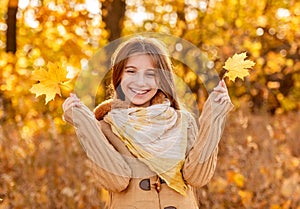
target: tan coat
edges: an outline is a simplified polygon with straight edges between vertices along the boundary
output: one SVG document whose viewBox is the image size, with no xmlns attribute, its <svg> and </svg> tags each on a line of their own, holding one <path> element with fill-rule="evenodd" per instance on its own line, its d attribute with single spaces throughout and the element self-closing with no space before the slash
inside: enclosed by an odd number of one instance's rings
<svg viewBox="0 0 300 209">
<path fill-rule="evenodd" d="M 194 188 L 203 186 L 209 182 L 213 175 L 216 167 L 218 148 L 218 144 L 222 134 L 225 123 L 226 115 L 234 106 L 229 102 L 219 104 L 213 101 L 216 95 L 214 92 L 209 97 L 204 106 L 203 111 L 199 120 L 199 129 L 192 117 L 188 122 L 188 144 L 185 162 L 182 170 L 182 174 L 185 181 L 189 188 L 187 196 L 184 196 L 172 189 L 164 182 L 144 164 L 137 159 L 133 157 L 124 144 L 112 131 L 110 126 L 102 120 L 97 122 L 92 112 L 85 107 L 79 108 L 74 108 L 73 112 L 67 111 L 64 116 L 65 120 L 73 124 L 76 128 L 77 134 L 80 141 L 89 158 L 97 165 L 94 170 L 97 174 L 100 185 L 108 191 L 110 199 L 107 205 L 108 209 L 198 209 L 197 201 L 194 194 Z"/>
</svg>

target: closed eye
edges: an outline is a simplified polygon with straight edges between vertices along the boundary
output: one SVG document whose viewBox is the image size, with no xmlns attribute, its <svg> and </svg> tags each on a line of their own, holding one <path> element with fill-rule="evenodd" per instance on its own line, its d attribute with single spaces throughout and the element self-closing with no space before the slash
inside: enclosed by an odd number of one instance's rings
<svg viewBox="0 0 300 209">
<path fill-rule="evenodd" d="M 155 76 L 155 73 L 146 73 L 146 76 L 153 77 Z"/>
<path fill-rule="evenodd" d="M 157 76 L 156 75 L 156 74 L 155 70 L 151 69 L 148 69 L 146 72 L 146 76 L 151 77 Z"/>
<path fill-rule="evenodd" d="M 124 71 L 127 73 L 135 73 L 135 70 L 131 69 L 128 69 Z"/>
<path fill-rule="evenodd" d="M 125 66 L 125 71 L 123 72 L 131 74 L 136 72 L 136 69 L 130 66 L 126 67 Z"/>
</svg>

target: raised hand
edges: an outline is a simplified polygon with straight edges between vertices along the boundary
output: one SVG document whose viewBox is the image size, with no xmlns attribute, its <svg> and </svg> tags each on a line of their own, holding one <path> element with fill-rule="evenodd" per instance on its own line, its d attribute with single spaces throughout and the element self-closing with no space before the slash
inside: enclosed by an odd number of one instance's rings
<svg viewBox="0 0 300 209">
<path fill-rule="evenodd" d="M 81 108 L 82 104 L 80 100 L 76 95 L 71 93 L 69 97 L 65 100 L 62 106 L 64 113 L 63 117 L 65 121 L 69 122 L 69 123 L 73 124 L 72 109 L 72 108 L 77 107 Z"/>
<path fill-rule="evenodd" d="M 76 95 L 71 93 L 70 96 L 71 97 L 68 97 L 65 101 L 62 106 L 63 107 L 63 111 L 65 112 L 69 110 L 70 108 L 77 107 L 81 107 L 82 104 L 80 100 Z"/>
<path fill-rule="evenodd" d="M 217 94 L 216 99 L 215 97 L 214 101 L 219 103 L 221 104 L 225 102 L 226 101 L 231 102 L 228 92 L 228 89 L 227 88 L 224 80 L 221 80 L 218 85 L 214 88 L 214 92 L 218 93 Z"/>
</svg>

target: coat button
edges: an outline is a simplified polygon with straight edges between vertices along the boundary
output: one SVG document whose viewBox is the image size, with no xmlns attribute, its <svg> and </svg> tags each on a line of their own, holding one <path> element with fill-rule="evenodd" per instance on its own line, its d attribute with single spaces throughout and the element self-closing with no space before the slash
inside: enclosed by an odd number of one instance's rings
<svg viewBox="0 0 300 209">
<path fill-rule="evenodd" d="M 142 190 L 148 191 L 151 190 L 150 179 L 144 179 L 140 181 L 139 186 Z"/>
<path fill-rule="evenodd" d="M 168 206 L 168 207 L 163 208 L 165 209 L 176 209 L 176 207 L 172 206 Z"/>
</svg>

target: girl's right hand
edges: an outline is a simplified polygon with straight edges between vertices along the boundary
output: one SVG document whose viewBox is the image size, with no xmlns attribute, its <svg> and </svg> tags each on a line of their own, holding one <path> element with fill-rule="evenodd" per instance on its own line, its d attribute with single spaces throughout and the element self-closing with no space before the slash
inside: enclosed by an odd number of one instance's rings
<svg viewBox="0 0 300 209">
<path fill-rule="evenodd" d="M 72 116 L 72 108 L 77 107 L 81 107 L 82 104 L 80 100 L 76 95 L 71 93 L 69 97 L 65 100 L 62 106 L 64 113 L 64 117 L 63 115 L 64 120 L 68 122 L 73 123 Z"/>
</svg>

